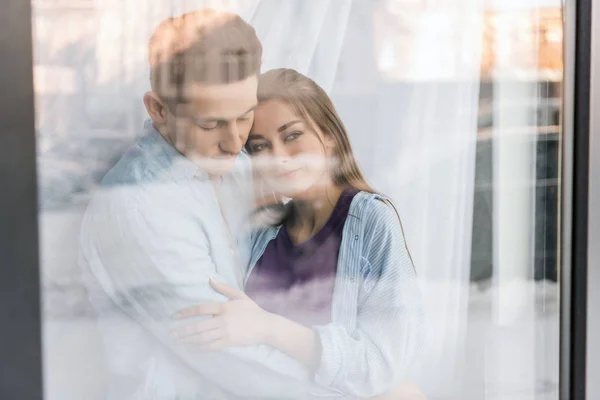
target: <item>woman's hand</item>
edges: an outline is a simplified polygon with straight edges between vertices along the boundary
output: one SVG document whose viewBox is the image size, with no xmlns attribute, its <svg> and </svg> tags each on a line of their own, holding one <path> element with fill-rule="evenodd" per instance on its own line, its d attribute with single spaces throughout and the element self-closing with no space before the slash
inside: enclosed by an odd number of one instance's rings
<svg viewBox="0 0 600 400">
<path fill-rule="evenodd" d="M 274 315 L 262 309 L 243 292 L 221 283 L 217 282 L 211 278 L 209 283 L 215 291 L 227 297 L 229 301 L 222 303 L 213 303 L 198 305 L 182 310 L 175 315 L 174 319 L 185 319 L 200 316 L 212 315 L 214 317 L 201 321 L 173 330 L 172 335 L 178 343 L 188 345 L 201 350 L 215 350 L 235 346 L 246 346 L 267 343 L 273 316 Z"/>
<path fill-rule="evenodd" d="M 406 381 L 399 385 L 391 392 L 387 394 L 368 399 L 370 400 L 427 400 L 425 395 L 417 386 L 410 382 Z"/>
</svg>

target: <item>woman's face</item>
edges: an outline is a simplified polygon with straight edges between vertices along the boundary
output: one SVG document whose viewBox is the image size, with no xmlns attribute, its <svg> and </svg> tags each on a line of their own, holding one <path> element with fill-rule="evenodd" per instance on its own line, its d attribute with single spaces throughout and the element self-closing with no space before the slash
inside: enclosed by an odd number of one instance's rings
<svg viewBox="0 0 600 400">
<path fill-rule="evenodd" d="M 332 140 L 327 138 L 321 131 L 306 122 L 296 114 L 287 103 L 279 100 L 270 100 L 260 104 L 255 111 L 254 123 L 248 139 L 247 146 L 253 157 L 253 165 L 258 174 L 271 189 L 284 196 L 292 198 L 301 196 L 319 185 L 326 185 L 331 183 L 328 161 L 333 145 Z"/>
</svg>

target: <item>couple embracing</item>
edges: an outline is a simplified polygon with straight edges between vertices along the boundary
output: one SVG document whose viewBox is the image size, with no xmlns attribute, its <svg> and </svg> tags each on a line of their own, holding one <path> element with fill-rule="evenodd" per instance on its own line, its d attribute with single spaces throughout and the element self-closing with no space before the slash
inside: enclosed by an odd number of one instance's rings
<svg viewBox="0 0 600 400">
<path fill-rule="evenodd" d="M 414 269 L 397 211 L 389 200 L 368 185 L 355 159 L 346 130 L 327 94 L 312 80 L 291 69 L 279 69 L 260 74 L 262 47 L 253 28 L 236 15 L 210 10 L 200 10 L 161 22 L 149 42 L 151 90 L 142 99 L 150 118 L 145 124 L 143 135 L 105 176 L 84 217 L 81 234 L 81 264 L 90 299 L 96 310 L 109 372 L 108 399 L 292 399 L 337 398 L 422 399 L 421 393 L 404 382 L 423 352 L 425 332 L 423 312 Z"/>
</svg>

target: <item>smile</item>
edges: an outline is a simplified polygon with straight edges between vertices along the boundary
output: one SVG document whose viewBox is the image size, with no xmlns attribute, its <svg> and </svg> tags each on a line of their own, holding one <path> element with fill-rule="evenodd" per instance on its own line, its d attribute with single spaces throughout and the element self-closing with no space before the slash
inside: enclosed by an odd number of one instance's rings
<svg viewBox="0 0 600 400">
<path fill-rule="evenodd" d="M 297 170 L 294 170 L 282 173 L 276 175 L 274 176 L 278 179 L 284 179 L 289 178 L 295 175 L 300 169 L 295 169 Z"/>
</svg>

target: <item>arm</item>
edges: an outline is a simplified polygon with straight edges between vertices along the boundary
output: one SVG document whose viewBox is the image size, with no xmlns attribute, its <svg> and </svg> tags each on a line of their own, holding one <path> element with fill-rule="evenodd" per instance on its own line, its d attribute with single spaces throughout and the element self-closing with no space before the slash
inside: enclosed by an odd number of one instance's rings
<svg viewBox="0 0 600 400">
<path fill-rule="evenodd" d="M 271 334 L 267 339 L 267 344 L 280 350 L 297 360 L 312 370 L 316 369 L 319 362 L 322 350 L 319 338 L 315 331 L 300 324 L 277 315 L 273 315 L 272 329 Z M 391 391 L 377 396 L 369 398 L 369 400 L 426 400 L 425 395 L 413 384 L 409 381 L 405 381 L 397 386 Z"/>
<path fill-rule="evenodd" d="M 270 333 L 267 337 L 266 344 L 281 351 L 300 362 L 312 371 L 316 369 L 318 365 L 322 350 L 319 338 L 315 330 L 302 325 L 278 315 L 272 315 L 272 329 Z"/>
<path fill-rule="evenodd" d="M 211 278 L 209 283 L 215 291 L 227 297 L 229 301 L 225 303 L 201 304 L 179 311 L 174 317 L 179 320 L 188 320 L 200 316 L 212 316 L 212 318 L 197 322 L 193 322 L 177 329 L 172 333 L 178 343 L 202 350 L 218 350 L 226 348 L 262 344 L 275 348 L 300 362 L 306 367 L 314 371 L 318 363 L 321 352 L 320 343 L 314 330 L 278 315 L 268 312 L 260 307 L 242 291 L 226 285 Z"/>
<path fill-rule="evenodd" d="M 337 323 L 316 327 L 323 350 L 316 376 L 317 383 L 360 397 L 372 397 L 391 391 L 405 376 L 422 353 L 425 333 L 423 312 L 414 269 L 406 246 L 399 219 L 392 207 L 385 203 L 376 200 L 361 216 L 363 242 L 358 310 L 356 329 L 352 333 Z"/>
<path fill-rule="evenodd" d="M 279 316 L 264 311 L 242 292 L 219 283 L 213 283 L 213 288 L 231 300 L 218 310 L 212 310 L 212 305 L 200 305 L 181 311 L 181 318 L 187 318 L 204 314 L 216 315 L 214 320 L 194 323 L 178 331 L 185 343 L 197 345 L 201 348 L 221 348 L 243 344 L 262 343 L 278 349 L 301 362 L 315 372 L 317 381 L 345 394 L 364 398 L 389 393 L 384 398 L 393 398 L 404 391 L 403 386 L 393 391 L 420 352 L 422 345 L 423 319 L 413 266 L 406 248 L 397 215 L 388 213 L 387 205 L 381 204 L 370 220 L 364 223 L 365 248 L 363 252 L 363 276 L 357 309 L 357 328 L 349 333 L 343 325 L 334 323 L 311 329 Z M 351 266 L 337 273 L 346 274 L 358 267 L 358 263 L 350 261 Z M 341 300 L 347 302 L 352 300 L 347 298 Z"/>
<path fill-rule="evenodd" d="M 84 260 L 93 275 L 116 304 L 188 365 L 204 377 L 235 394 L 263 398 L 297 398 L 311 390 L 320 390 L 314 386 L 310 386 L 310 377 L 305 368 L 285 355 L 265 346 L 234 348 L 219 352 L 195 353 L 177 345 L 170 336 L 170 331 L 180 323 L 172 319 L 173 314 L 184 307 L 209 301 L 224 301 L 223 297 L 213 291 L 207 283 L 211 275 L 231 284 L 236 285 L 218 272 L 210 259 L 207 240 L 199 221 L 190 220 L 175 207 L 145 209 L 141 206 L 116 215 L 99 208 L 87 213 L 82 229 L 82 245 Z"/>
</svg>

